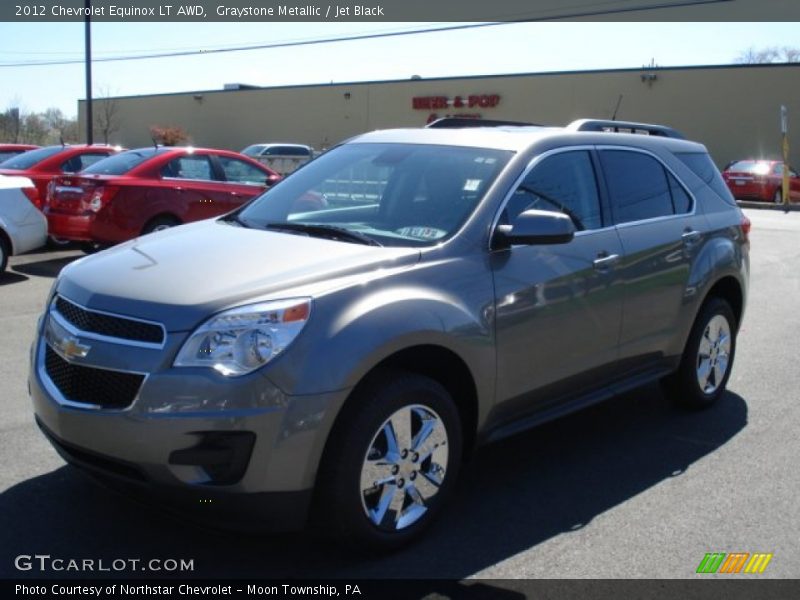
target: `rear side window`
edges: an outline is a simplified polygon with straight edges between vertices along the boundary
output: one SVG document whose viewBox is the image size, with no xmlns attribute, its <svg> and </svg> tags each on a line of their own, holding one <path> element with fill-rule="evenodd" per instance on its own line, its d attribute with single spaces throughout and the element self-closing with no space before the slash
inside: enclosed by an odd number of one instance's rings
<svg viewBox="0 0 800 600">
<path fill-rule="evenodd" d="M 61 171 L 68 173 L 77 173 L 108 157 L 108 154 L 97 154 L 89 153 L 75 156 L 64 162 L 61 166 Z"/>
<path fill-rule="evenodd" d="M 214 180 L 212 168 L 209 159 L 205 156 L 183 156 L 170 161 L 162 170 L 163 177 L 199 180 Z"/>
<path fill-rule="evenodd" d="M 734 198 L 729 190 L 717 168 L 707 153 L 675 153 L 675 156 L 680 160 L 705 183 L 721 198 L 726 202 L 732 205 L 736 205 Z"/>
<path fill-rule="evenodd" d="M 307 148 L 295 146 L 274 146 L 267 149 L 261 154 L 265 156 L 295 156 L 306 157 L 310 156 L 310 150 Z"/>
<path fill-rule="evenodd" d="M 606 177 L 613 206 L 615 219 L 617 224 L 674 215 L 674 210 L 670 182 L 667 178 L 667 174 L 660 162 L 648 155 L 637 152 L 608 150 L 600 152 L 601 160 Z"/>
</svg>

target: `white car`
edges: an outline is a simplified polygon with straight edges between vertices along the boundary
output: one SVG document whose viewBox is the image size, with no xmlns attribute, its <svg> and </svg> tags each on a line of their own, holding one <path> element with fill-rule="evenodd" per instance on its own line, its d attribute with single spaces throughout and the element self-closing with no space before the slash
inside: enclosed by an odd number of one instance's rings
<svg viewBox="0 0 800 600">
<path fill-rule="evenodd" d="M 0 176 L 0 274 L 5 270 L 9 256 L 26 252 L 38 248 L 46 243 L 47 235 L 47 222 L 45 217 L 34 205 L 38 192 L 31 180 L 25 177 L 5 176 Z"/>
<path fill-rule="evenodd" d="M 241 153 L 254 159 L 285 176 L 291 173 L 316 156 L 315 150 L 310 146 L 299 144 L 271 143 L 260 143 L 251 145 L 243 149 Z"/>
</svg>

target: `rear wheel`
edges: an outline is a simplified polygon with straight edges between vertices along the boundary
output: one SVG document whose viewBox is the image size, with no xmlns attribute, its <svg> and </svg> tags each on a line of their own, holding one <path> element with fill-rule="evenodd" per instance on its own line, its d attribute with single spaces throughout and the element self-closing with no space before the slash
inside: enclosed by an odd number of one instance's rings
<svg viewBox="0 0 800 600">
<path fill-rule="evenodd" d="M 4 273 L 7 266 L 8 258 L 10 254 L 10 250 L 9 246 L 7 242 L 1 234 L 0 236 L 0 274 Z"/>
<path fill-rule="evenodd" d="M 358 548 L 389 550 L 410 542 L 430 525 L 451 492 L 459 468 L 462 435 L 459 415 L 448 392 L 434 380 L 419 375 L 395 371 L 383 371 L 370 379 L 349 402 L 332 436 L 320 469 L 319 492 L 315 515 L 319 524 L 337 538 Z"/>
<path fill-rule="evenodd" d="M 146 224 L 142 231 L 142 235 L 144 235 L 168 229 L 181 224 L 176 218 L 167 216 L 163 216 L 159 217 L 156 217 Z"/>
<path fill-rule="evenodd" d="M 102 244 L 98 242 L 81 242 L 80 245 L 81 250 L 86 254 L 93 254 L 109 247 L 107 244 Z"/>
<path fill-rule="evenodd" d="M 71 243 L 71 240 L 67 240 L 50 235 L 47 240 L 47 247 L 53 249 L 63 249 Z"/>
<path fill-rule="evenodd" d="M 703 306 L 696 320 L 686 345 L 678 371 L 664 381 L 675 402 L 690 408 L 705 408 L 711 406 L 724 392 L 732 368 L 736 346 L 736 320 L 728 301 L 712 296 Z"/>
</svg>

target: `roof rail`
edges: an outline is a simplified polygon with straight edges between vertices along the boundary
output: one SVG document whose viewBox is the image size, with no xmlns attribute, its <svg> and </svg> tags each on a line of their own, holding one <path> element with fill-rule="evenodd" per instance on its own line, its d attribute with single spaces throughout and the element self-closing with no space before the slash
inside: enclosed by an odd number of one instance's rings
<svg viewBox="0 0 800 600">
<path fill-rule="evenodd" d="M 681 139 L 685 139 L 684 135 L 676 130 L 665 126 L 652 124 L 634 122 L 610 120 L 588 119 L 581 119 L 572 122 L 566 126 L 566 130 L 577 131 L 587 131 L 640 134 Z"/>
<path fill-rule="evenodd" d="M 520 127 L 535 126 L 539 126 L 533 123 L 473 118 L 459 117 L 446 117 L 440 118 L 426 125 L 426 128 L 464 128 L 487 127 L 518 126 Z"/>
</svg>

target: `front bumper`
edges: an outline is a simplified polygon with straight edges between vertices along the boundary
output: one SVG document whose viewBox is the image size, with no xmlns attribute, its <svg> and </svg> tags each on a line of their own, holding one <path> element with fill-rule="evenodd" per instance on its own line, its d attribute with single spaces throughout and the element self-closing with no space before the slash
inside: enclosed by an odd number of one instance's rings
<svg viewBox="0 0 800 600">
<path fill-rule="evenodd" d="M 33 349 L 29 385 L 37 423 L 64 459 L 137 496 L 159 501 L 192 515 L 206 515 L 213 523 L 251 529 L 296 529 L 304 523 L 322 451 L 336 414 L 347 395 L 347 391 L 309 396 L 287 396 L 260 372 L 237 378 L 228 378 L 207 369 L 173 368 L 171 362 L 186 334 L 169 334 L 162 348 L 142 347 L 76 334 L 77 343 L 91 346 L 91 351 L 83 358 L 70 357 L 70 363 L 91 369 L 137 371 L 146 374 L 132 404 L 121 409 L 82 405 L 65 396 L 49 374 L 45 359 L 46 349 L 55 347 L 41 334 Z M 241 461 L 240 449 L 230 452 L 206 443 L 209 434 L 214 439 L 244 436 L 253 441 L 244 447 L 247 455 L 232 479 L 224 456 Z M 42 330 L 51 316 L 45 315 Z"/>
</svg>

